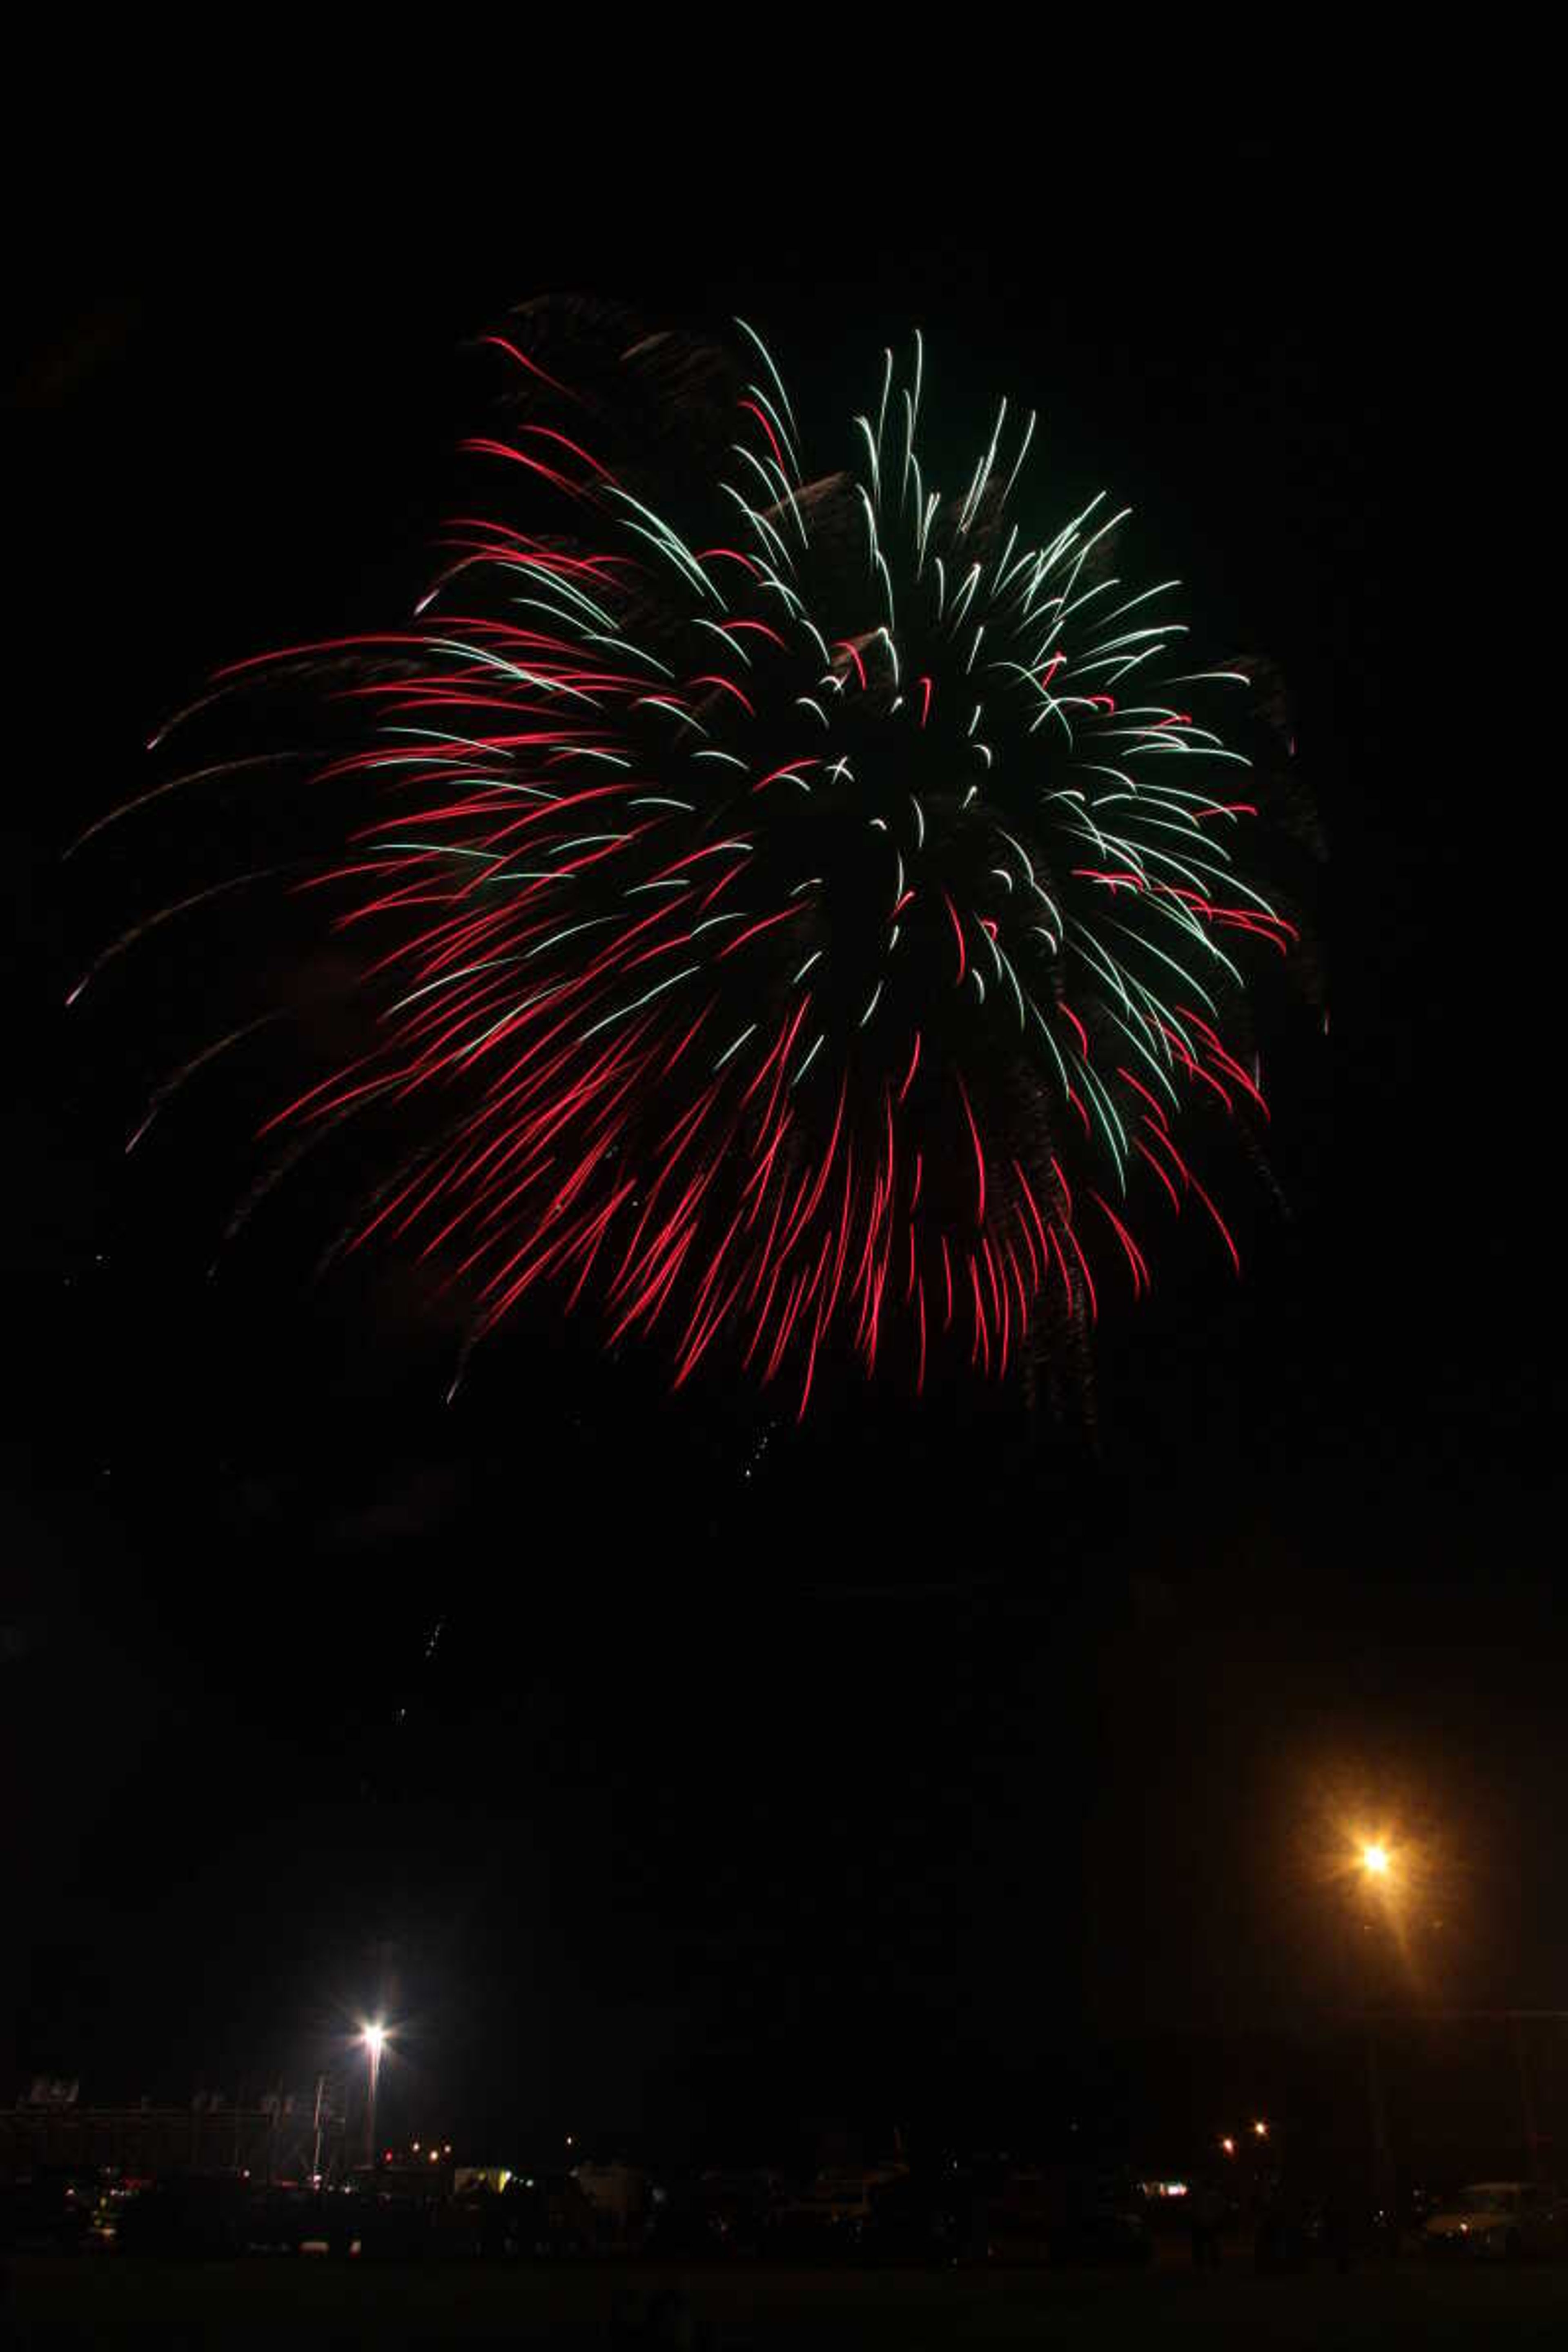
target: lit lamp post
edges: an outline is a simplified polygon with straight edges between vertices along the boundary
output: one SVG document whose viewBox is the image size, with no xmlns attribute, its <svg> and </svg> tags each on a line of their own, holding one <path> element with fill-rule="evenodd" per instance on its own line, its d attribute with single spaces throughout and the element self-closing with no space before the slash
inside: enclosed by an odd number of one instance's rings
<svg viewBox="0 0 1568 2352">
<path fill-rule="evenodd" d="M 380 2063 L 387 2036 L 384 2026 L 378 2021 L 365 2026 L 362 2034 L 362 2042 L 368 2054 L 368 2092 L 366 2141 L 367 2161 L 374 2169 L 375 2159 L 376 2105 Z"/>
<path fill-rule="evenodd" d="M 1369 2011 L 1365 2022 L 1369 2105 L 1373 2147 L 1373 2194 L 1386 2209 L 1392 2206 L 1394 2192 L 1394 2168 L 1388 2136 L 1386 2111 L 1377 2053 L 1374 2022 Z M 1386 1906 L 1391 1903 L 1398 1887 L 1390 1850 L 1382 1840 L 1362 1843 L 1358 1859 L 1363 1879 L 1375 1890 Z"/>
</svg>

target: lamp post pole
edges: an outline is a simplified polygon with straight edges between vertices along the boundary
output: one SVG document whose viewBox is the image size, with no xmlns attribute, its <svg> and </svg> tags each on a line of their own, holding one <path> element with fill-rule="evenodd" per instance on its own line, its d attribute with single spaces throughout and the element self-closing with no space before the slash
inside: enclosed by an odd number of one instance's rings
<svg viewBox="0 0 1568 2352">
<path fill-rule="evenodd" d="M 363 2040 L 368 2053 L 369 2070 L 366 2125 L 366 2162 L 374 2169 L 375 2161 L 377 2095 L 380 2065 L 386 2037 L 384 2026 L 377 2022 L 367 2026 L 363 2032 Z"/>
<path fill-rule="evenodd" d="M 1364 2020 L 1366 2068 L 1372 2160 L 1371 2186 L 1375 2204 L 1392 2212 L 1395 2185 L 1385 2098 L 1376 2037 L 1375 2020 L 1370 2007 Z M 1388 1847 L 1380 1841 L 1363 1845 L 1360 1855 L 1360 1866 L 1365 1882 L 1387 1903 L 1395 1892 L 1394 1874 Z"/>
</svg>

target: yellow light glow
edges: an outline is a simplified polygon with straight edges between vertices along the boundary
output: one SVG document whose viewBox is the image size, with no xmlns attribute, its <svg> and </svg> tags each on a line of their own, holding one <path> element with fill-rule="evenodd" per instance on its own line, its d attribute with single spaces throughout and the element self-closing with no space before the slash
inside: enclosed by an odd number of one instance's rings
<svg viewBox="0 0 1568 2352">
<path fill-rule="evenodd" d="M 1373 1843 L 1363 1846 L 1361 1856 L 1363 1868 L 1371 1875 L 1379 1877 L 1387 1876 L 1390 1867 L 1390 1857 L 1387 1848 L 1381 1843 Z"/>
<path fill-rule="evenodd" d="M 1227 2157 L 1233 2157 L 1236 2152 L 1236 2143 L 1233 2137 L 1226 2137 L 1221 2138 L 1220 2145 L 1223 2151 Z"/>
<path fill-rule="evenodd" d="M 1259 2138 L 1264 2138 L 1268 2137 L 1268 2126 L 1266 2121 L 1259 2119 L 1255 2121 L 1252 2127 L 1255 2136 Z"/>
</svg>

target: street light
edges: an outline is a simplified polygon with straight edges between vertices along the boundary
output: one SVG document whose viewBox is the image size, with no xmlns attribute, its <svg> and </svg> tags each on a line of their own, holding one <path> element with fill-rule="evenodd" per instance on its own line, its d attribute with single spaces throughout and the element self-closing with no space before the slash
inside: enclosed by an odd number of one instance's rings
<svg viewBox="0 0 1568 2352">
<path fill-rule="evenodd" d="M 1261 2118 L 1254 2121 L 1252 2127 L 1254 2136 L 1260 2140 L 1268 2138 L 1268 2129 L 1267 2122 Z"/>
<path fill-rule="evenodd" d="M 367 2160 L 374 2169 L 374 2161 L 376 2104 L 380 2063 L 388 2034 L 384 2026 L 380 2021 L 368 2024 L 363 2029 L 361 2040 L 368 2054 L 369 2074 L 366 2138 Z"/>
<path fill-rule="evenodd" d="M 1364 2021 L 1368 2096 L 1372 2139 L 1372 2184 L 1376 2200 L 1385 2208 L 1393 2201 L 1394 2169 L 1373 2018 L 1369 2010 Z M 1359 1843 L 1358 1864 L 1363 1878 L 1376 1889 L 1387 1921 L 1396 1937 L 1400 1935 L 1401 1887 L 1393 1867 L 1393 1856 L 1386 1842 L 1381 1837 Z"/>
</svg>

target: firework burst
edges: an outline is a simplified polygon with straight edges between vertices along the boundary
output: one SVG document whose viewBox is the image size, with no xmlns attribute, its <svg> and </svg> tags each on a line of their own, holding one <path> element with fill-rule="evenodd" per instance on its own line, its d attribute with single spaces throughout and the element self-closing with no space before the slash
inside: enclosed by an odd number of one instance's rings
<svg viewBox="0 0 1568 2352">
<path fill-rule="evenodd" d="M 1194 1105 L 1253 1123 L 1267 1117 L 1244 1016 L 1249 960 L 1287 950 L 1294 930 L 1245 876 L 1259 782 L 1210 720 L 1247 675 L 1193 664 L 1165 583 L 1128 583 L 1114 568 L 1122 515 L 1099 497 L 1040 541 L 1023 520 L 1036 419 L 1002 409 L 966 479 L 945 490 L 921 460 L 921 343 L 884 369 L 843 471 L 813 476 L 784 380 L 749 327 L 727 358 L 574 314 L 536 305 L 488 343 L 506 383 L 503 422 L 469 446 L 491 471 L 490 511 L 453 523 L 439 575 L 406 629 L 268 655 L 223 674 L 215 694 L 305 686 L 330 744 L 310 767 L 310 792 L 345 819 L 337 853 L 291 882 L 357 959 L 342 985 L 375 1008 L 374 1034 L 265 1118 L 262 1135 L 290 1142 L 394 1112 L 405 1139 L 345 1246 L 388 1245 L 435 1263 L 475 1301 L 480 1335 L 537 1292 L 601 1316 L 608 1342 L 663 1341 L 679 1386 L 711 1359 L 789 1384 L 803 1413 L 824 1356 L 851 1354 L 922 1391 L 941 1358 L 1001 1380 L 1096 1319 L 1108 1270 L 1137 1295 L 1149 1285 L 1146 1214 L 1194 1213 L 1237 1266 L 1237 1244 L 1188 1154 Z"/>
</svg>

